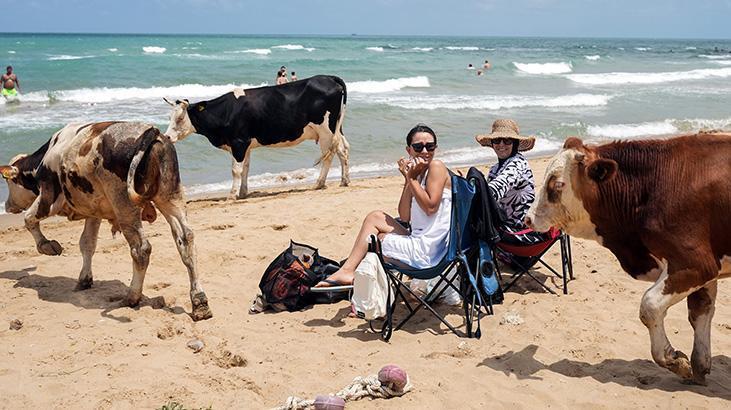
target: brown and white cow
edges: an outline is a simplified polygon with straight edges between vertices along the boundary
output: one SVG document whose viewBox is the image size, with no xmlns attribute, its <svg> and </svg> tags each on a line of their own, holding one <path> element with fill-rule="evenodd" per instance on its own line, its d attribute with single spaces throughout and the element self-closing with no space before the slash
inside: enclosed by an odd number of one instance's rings
<svg viewBox="0 0 731 410">
<path fill-rule="evenodd" d="M 151 247 L 142 230 L 142 220 L 153 222 L 156 216 L 155 206 L 164 215 L 170 226 L 178 251 L 188 271 L 191 287 L 192 317 L 195 321 L 212 317 L 205 294 L 198 280 L 193 232 L 187 224 L 176 151 L 172 143 L 152 125 L 132 122 L 102 122 L 82 124 L 69 124 L 52 136 L 50 140 L 33 154 L 16 156 L 9 165 L 0 167 L 2 174 L 9 186 L 9 196 L 6 202 L 6 212 L 19 213 L 26 209 L 25 225 L 32 235 L 41 254 L 60 255 L 63 249 L 57 241 L 47 239 L 40 230 L 40 221 L 52 215 L 66 216 L 71 220 L 85 219 L 85 226 L 80 241 L 83 263 L 77 286 L 78 291 L 89 288 L 93 283 L 91 260 L 95 251 L 101 220 L 106 219 L 111 223 L 113 231 L 121 231 L 129 244 L 133 261 L 133 275 L 126 301 L 131 306 L 137 305 L 141 298 L 144 278 L 150 259 Z"/>
<path fill-rule="evenodd" d="M 527 214 L 526 223 L 537 230 L 546 230 L 553 225 L 572 235 L 595 240 L 610 250 L 618 259 L 623 269 L 635 278 L 654 282 L 641 299 L 640 319 L 649 329 L 653 359 L 660 365 L 687 379 L 703 384 L 711 366 L 710 332 L 717 290 L 717 280 L 731 276 L 731 134 L 710 132 L 681 136 L 666 140 L 650 140 L 614 142 L 603 145 L 585 145 L 580 139 L 573 137 L 567 139 L 562 149 L 549 164 L 541 193 Z M 694 330 L 694 344 L 690 363 L 686 355 L 672 347 L 666 335 L 664 324 L 667 308 L 687 298 L 688 318 Z"/>
</svg>

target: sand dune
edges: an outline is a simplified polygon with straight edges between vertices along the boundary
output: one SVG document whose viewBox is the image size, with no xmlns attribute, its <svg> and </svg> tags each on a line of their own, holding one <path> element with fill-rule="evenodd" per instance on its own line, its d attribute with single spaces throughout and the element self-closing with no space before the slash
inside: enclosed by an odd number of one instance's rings
<svg viewBox="0 0 731 410">
<path fill-rule="evenodd" d="M 190 407 L 237 408 L 267 408 L 281 404 L 289 396 L 309 397 L 342 389 L 356 376 L 372 374 L 387 363 L 396 363 L 408 370 L 415 390 L 401 398 L 385 401 L 351 403 L 347 408 L 504 408 L 587 407 L 598 408 L 679 407 L 726 408 L 731 395 L 731 281 L 721 281 L 712 335 L 713 365 L 707 387 L 686 386 L 674 375 L 651 362 L 648 333 L 637 317 L 640 297 L 648 285 L 629 278 L 609 252 L 593 242 L 573 240 L 575 279 L 567 296 L 552 296 L 527 281 L 506 295 L 505 303 L 496 307 L 496 315 L 482 319 L 482 340 L 458 338 L 424 314 L 384 344 L 362 320 L 347 318 L 348 304 L 320 305 L 302 312 L 250 315 L 247 311 L 264 267 L 293 239 L 320 247 L 321 254 L 338 259 L 346 255 L 363 216 L 372 208 L 395 212 L 400 186 L 399 176 L 355 181 L 352 187 L 314 191 L 303 188 L 257 192 L 248 200 L 232 202 L 199 200 L 189 203 L 189 219 L 196 233 L 199 267 L 215 318 L 195 323 L 189 318 L 188 277 L 174 247 L 168 227 L 162 219 L 146 227 L 153 249 L 141 308 L 118 307 L 132 274 L 129 250 L 120 234 L 114 239 L 104 225 L 94 261 L 95 283 L 89 291 L 73 292 L 82 259 L 77 245 L 83 222 L 52 221 L 45 224 L 45 233 L 65 246 L 64 256 L 54 257 L 38 255 L 29 235 L 16 220 L 5 220 L 0 231 L 0 288 L 5 296 L 0 302 L 0 408 L 157 408 L 173 400 Z M 674 346 L 690 355 L 692 333 L 683 302 L 670 310 L 665 324 Z M 517 313 L 525 322 L 519 325 L 499 324 L 506 312 Z M 195 337 L 206 342 L 202 351 L 194 354 L 185 344 Z M 532 161 L 538 179 L 542 178 L 546 160 Z M 560 285 L 539 268 L 539 275 L 557 289 Z M 7 328 L 14 318 L 24 323 L 18 331 Z M 557 261 L 557 249 L 548 260 Z"/>
</svg>

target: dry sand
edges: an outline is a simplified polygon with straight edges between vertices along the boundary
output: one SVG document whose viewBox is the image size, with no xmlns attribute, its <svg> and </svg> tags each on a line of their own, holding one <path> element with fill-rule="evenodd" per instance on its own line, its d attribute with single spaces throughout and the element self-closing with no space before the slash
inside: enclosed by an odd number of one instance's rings
<svg viewBox="0 0 731 410">
<path fill-rule="evenodd" d="M 349 304 L 319 305 L 302 312 L 251 315 L 247 313 L 264 268 L 292 239 L 319 247 L 323 255 L 338 259 L 346 255 L 363 216 L 373 208 L 394 212 L 400 191 L 400 176 L 355 181 L 349 189 L 332 185 L 324 191 L 301 189 L 257 192 L 248 200 L 231 202 L 205 200 L 190 202 L 188 212 L 196 237 L 199 270 L 215 316 L 211 320 L 195 323 L 189 318 L 188 279 L 163 218 L 145 228 L 154 249 L 144 288 L 146 299 L 140 308 L 116 307 L 132 276 L 128 246 L 120 234 L 114 239 L 105 223 L 94 260 L 94 285 L 91 290 L 73 292 L 82 261 L 77 244 L 84 223 L 53 220 L 45 224 L 45 233 L 65 246 L 62 257 L 39 256 L 28 233 L 16 222 L 0 230 L 0 289 L 5 296 L 0 301 L 0 408 L 157 408 L 173 400 L 190 407 L 237 408 L 267 408 L 281 404 L 290 395 L 308 397 L 340 390 L 356 376 L 372 374 L 389 362 L 406 368 L 416 389 L 399 399 L 355 402 L 347 408 L 541 408 L 548 407 L 637 408 L 728 408 L 731 389 L 731 281 L 721 281 L 712 335 L 713 365 L 707 387 L 683 385 L 679 378 L 651 362 L 648 333 L 638 318 L 639 299 L 648 284 L 632 280 L 609 252 L 593 242 L 573 240 L 575 279 L 567 296 L 555 296 L 541 291 L 526 278 L 523 287 L 507 293 L 505 303 L 495 307 L 495 315 L 482 319 L 482 340 L 458 338 L 426 314 L 421 314 L 386 344 L 368 330 L 366 322 L 348 317 Z M 692 330 L 686 319 L 685 302 L 670 309 L 665 326 L 674 345 L 689 354 L 692 346 Z M 518 314 L 525 321 L 519 325 L 499 324 L 507 312 Z M 206 343 L 201 353 L 193 353 L 185 344 L 196 336 Z M 541 180 L 547 160 L 533 160 L 536 176 Z M 560 284 L 539 268 L 538 275 L 558 291 Z M 24 323 L 19 330 L 8 329 L 14 318 Z M 557 262 L 557 248 L 548 259 Z"/>
</svg>

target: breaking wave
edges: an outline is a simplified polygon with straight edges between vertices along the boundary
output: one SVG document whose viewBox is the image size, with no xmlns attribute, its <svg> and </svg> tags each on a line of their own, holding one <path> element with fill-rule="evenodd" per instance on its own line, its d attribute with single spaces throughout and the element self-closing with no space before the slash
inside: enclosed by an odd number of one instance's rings
<svg viewBox="0 0 731 410">
<path fill-rule="evenodd" d="M 578 83 L 594 85 L 638 84 L 654 84 L 670 82 L 693 80 L 699 80 L 713 78 L 725 78 L 731 76 L 731 68 L 718 68 L 714 69 L 698 69 L 689 71 L 675 72 L 636 73 L 624 72 L 618 72 L 595 74 L 572 74 L 565 76 L 570 80 Z"/>
<path fill-rule="evenodd" d="M 696 132 L 702 129 L 727 129 L 731 128 L 731 118 L 717 120 L 711 119 L 666 119 L 661 121 L 647 122 L 631 124 L 619 124 L 591 125 L 587 127 L 586 131 L 588 135 L 595 137 L 622 138 L 629 138 L 645 136 L 656 136 L 688 132 Z"/>
<path fill-rule="evenodd" d="M 156 99 L 164 97 L 199 98 L 219 96 L 237 87 L 246 88 L 251 88 L 256 86 L 245 84 L 238 85 L 232 84 L 218 85 L 183 84 L 178 86 L 142 88 L 134 87 L 112 88 L 87 88 L 55 91 L 50 93 L 46 91 L 39 91 L 23 94 L 23 101 L 35 102 L 64 101 L 87 103 L 101 103 L 115 101 L 143 99 Z"/>
<path fill-rule="evenodd" d="M 572 64 L 564 62 L 556 63 L 525 63 L 513 62 L 513 64 L 519 71 L 530 74 L 542 75 L 563 74 L 572 72 Z"/>
<path fill-rule="evenodd" d="M 470 46 L 448 46 L 443 48 L 447 50 L 458 51 L 456 50 L 463 51 L 478 51 L 480 47 Z"/>
<path fill-rule="evenodd" d="M 600 59 L 602 57 L 599 55 L 587 55 L 586 54 L 585 59 L 592 61 L 596 61 Z"/>
<path fill-rule="evenodd" d="M 462 95 L 420 96 L 398 96 L 372 97 L 367 100 L 371 103 L 378 103 L 413 110 L 434 110 L 441 109 L 456 110 L 469 109 L 494 110 L 529 107 L 561 108 L 566 107 L 597 107 L 606 106 L 612 97 L 607 95 L 585 94 L 575 94 L 556 97 L 536 96 L 512 96 L 500 95 L 496 96 Z"/>
<path fill-rule="evenodd" d="M 283 45 L 279 45 L 271 47 L 272 48 L 278 49 L 293 50 L 303 50 L 310 51 L 310 52 L 315 50 L 315 48 L 311 47 L 304 47 L 303 45 L 295 44 L 285 44 Z"/>
<path fill-rule="evenodd" d="M 407 87 L 416 88 L 426 88 L 430 87 L 430 83 L 428 77 L 424 76 L 419 76 L 415 77 L 410 77 L 398 78 L 381 81 L 371 81 L 373 80 L 348 82 L 347 87 L 350 92 L 361 93 L 383 93 L 397 91 Z"/>
<path fill-rule="evenodd" d="M 145 53 L 163 53 L 167 50 L 166 49 L 165 47 L 151 46 L 144 46 L 146 47 L 142 47 L 142 48 Z"/>
<path fill-rule="evenodd" d="M 374 46 L 376 47 L 367 47 L 364 49 L 371 51 L 379 52 L 383 52 L 384 50 L 384 48 L 379 46 Z"/>
<path fill-rule="evenodd" d="M 92 58 L 96 57 L 92 55 L 86 56 L 62 55 L 54 55 L 47 58 L 48 61 L 59 61 L 76 60 Z"/>
</svg>

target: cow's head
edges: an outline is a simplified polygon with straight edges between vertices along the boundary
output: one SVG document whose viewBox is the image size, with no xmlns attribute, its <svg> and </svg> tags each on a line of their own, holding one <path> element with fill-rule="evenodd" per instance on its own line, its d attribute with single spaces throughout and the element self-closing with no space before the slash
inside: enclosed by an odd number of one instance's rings
<svg viewBox="0 0 731 410">
<path fill-rule="evenodd" d="M 165 98 L 163 98 L 165 102 L 172 106 L 172 111 L 170 117 L 170 121 L 169 126 L 165 134 L 172 142 L 176 142 L 185 138 L 189 135 L 196 132 L 196 130 L 192 123 L 188 114 L 188 110 L 189 104 L 188 100 L 176 100 L 174 103 Z"/>
<path fill-rule="evenodd" d="M 6 165 L 0 166 L 0 172 L 7 183 L 9 192 L 8 197 L 5 202 L 5 209 L 7 213 L 19 213 L 29 208 L 37 196 L 37 188 L 32 171 L 24 172 L 17 166 L 18 162 L 28 156 L 25 154 L 15 156 L 10 162 L 10 165 Z"/>
<path fill-rule="evenodd" d="M 547 168 L 545 179 L 536 200 L 532 205 L 526 216 L 525 224 L 537 231 L 546 231 L 551 227 L 555 227 L 575 236 L 591 239 L 600 240 L 585 204 L 588 201 L 596 201 L 599 184 L 609 181 L 616 175 L 618 166 L 615 161 L 598 157 L 595 148 L 584 145 L 580 139 L 575 137 L 569 137 L 563 147 L 552 159 Z"/>
</svg>

